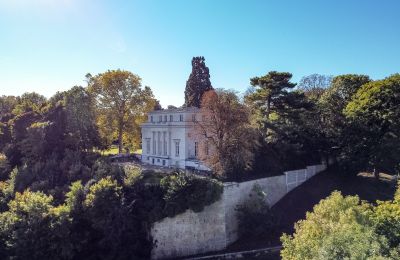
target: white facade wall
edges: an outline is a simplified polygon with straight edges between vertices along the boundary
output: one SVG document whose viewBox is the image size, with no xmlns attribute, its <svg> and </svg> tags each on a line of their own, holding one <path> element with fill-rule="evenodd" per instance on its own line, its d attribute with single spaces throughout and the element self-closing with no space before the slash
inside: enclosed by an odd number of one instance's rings
<svg viewBox="0 0 400 260">
<path fill-rule="evenodd" d="M 154 111 L 149 113 L 147 122 L 141 124 L 142 138 L 142 162 L 148 164 L 169 167 L 174 167 L 184 169 L 188 167 L 201 170 L 210 170 L 205 166 L 196 158 L 195 153 L 194 127 L 193 116 L 197 120 L 201 120 L 198 108 L 184 108 L 182 109 L 171 109 Z M 201 148 L 199 140 L 197 149 Z"/>
</svg>

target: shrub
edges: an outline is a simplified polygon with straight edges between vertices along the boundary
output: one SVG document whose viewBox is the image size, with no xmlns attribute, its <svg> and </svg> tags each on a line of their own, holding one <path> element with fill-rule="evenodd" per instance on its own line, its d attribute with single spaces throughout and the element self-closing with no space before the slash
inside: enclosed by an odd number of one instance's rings
<svg viewBox="0 0 400 260">
<path fill-rule="evenodd" d="M 239 223 L 239 227 L 238 231 L 240 236 L 258 236 L 266 232 L 273 232 L 277 224 L 277 220 L 276 219 L 271 212 L 267 201 L 266 200 L 266 194 L 264 193 L 259 185 L 255 184 L 253 187 L 252 192 L 249 199 L 244 203 L 237 207 L 237 214 Z"/>
<path fill-rule="evenodd" d="M 14 199 L 8 203 L 9 210 L 0 214 L 0 244 L 2 258 L 19 259 L 56 259 L 67 258 L 71 256 L 70 245 L 67 237 L 68 231 L 62 227 L 68 219 L 63 212 L 61 208 L 55 209 L 52 204 L 53 198 L 40 192 L 32 192 L 28 190 L 22 193 L 16 193 Z"/>
<path fill-rule="evenodd" d="M 215 180 L 208 178 L 196 176 L 191 174 L 186 174 L 181 172 L 177 172 L 163 178 L 161 181 L 161 186 L 164 191 L 164 199 L 166 204 L 164 211 L 165 215 L 171 217 L 184 212 L 185 210 L 190 209 L 196 212 L 202 211 L 204 207 L 213 203 L 220 199 L 220 197 L 223 191 L 223 187 L 221 183 Z"/>
</svg>

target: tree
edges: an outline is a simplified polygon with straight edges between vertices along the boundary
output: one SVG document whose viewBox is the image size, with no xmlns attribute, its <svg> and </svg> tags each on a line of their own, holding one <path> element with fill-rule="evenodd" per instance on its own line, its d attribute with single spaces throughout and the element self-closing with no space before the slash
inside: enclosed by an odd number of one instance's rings
<svg viewBox="0 0 400 260">
<path fill-rule="evenodd" d="M 223 176 L 233 177 L 237 176 L 250 167 L 253 159 L 253 151 L 255 147 L 255 141 L 254 132 L 250 125 L 249 116 L 249 112 L 245 106 L 241 104 L 236 94 L 232 91 L 220 89 L 216 91 L 209 91 L 204 94 L 201 106 L 201 117 L 194 124 L 195 133 L 194 137 L 203 142 L 200 148 L 199 157 L 217 174 Z"/>
<path fill-rule="evenodd" d="M 71 245 L 67 238 L 68 230 L 68 218 L 65 218 L 68 214 L 62 206 L 56 208 L 52 204 L 53 198 L 40 192 L 26 191 L 22 193 L 16 193 L 14 199 L 8 203 L 9 210 L 0 214 L 0 244 L 6 245 L 5 250 L 3 257 L 7 256 L 12 259 L 68 259 L 72 258 Z"/>
<path fill-rule="evenodd" d="M 351 100 L 347 105 L 344 111 L 345 116 L 350 121 L 351 127 L 359 133 L 352 136 L 346 140 L 347 144 L 346 148 L 350 158 L 357 156 L 362 158 L 364 163 L 378 176 L 380 170 L 395 173 L 396 169 L 400 164 L 400 109 L 398 104 L 400 104 L 400 74 L 396 74 L 382 80 L 371 82 L 364 85 L 353 95 Z"/>
<path fill-rule="evenodd" d="M 46 103 L 47 99 L 43 96 L 37 93 L 33 92 L 29 93 L 28 92 L 23 94 L 18 98 L 18 103 L 13 110 L 13 114 L 20 114 L 31 111 L 39 112 L 42 106 Z"/>
<path fill-rule="evenodd" d="M 260 149 L 256 153 L 257 158 L 255 168 L 261 171 L 278 172 L 286 168 L 299 167 L 304 167 L 303 162 L 315 160 L 313 156 L 317 147 L 316 142 L 312 139 L 315 135 L 315 131 L 311 130 L 316 127 L 308 122 L 314 113 L 315 108 L 312 100 L 307 99 L 304 93 L 294 90 L 295 84 L 290 81 L 292 76 L 290 73 L 272 71 L 261 77 L 255 77 L 250 79 L 252 87 L 248 91 L 245 96 L 245 102 L 251 109 L 252 123 L 259 131 L 261 143 Z M 309 154 L 303 159 L 299 160 L 300 155 Z"/>
<path fill-rule="evenodd" d="M 8 114 L 12 113 L 13 110 L 18 103 L 17 97 L 13 96 L 6 96 L 2 95 L 4 96 L 0 96 L 0 119 L 4 116 Z M 1 119 L 0 121 L 2 121 Z"/>
<path fill-rule="evenodd" d="M 340 75 L 333 78 L 331 86 L 322 96 L 320 102 L 323 107 L 324 111 L 324 117 L 325 121 L 332 121 L 332 123 L 337 123 L 344 118 L 343 110 L 352 97 L 358 90 L 361 86 L 371 81 L 369 77 L 365 75 L 347 74 L 345 75 Z"/>
<path fill-rule="evenodd" d="M 205 65 L 205 61 L 204 57 L 193 57 L 192 62 L 192 71 L 186 83 L 185 94 L 185 107 L 200 107 L 202 99 L 203 94 L 207 91 L 212 90 L 213 88 L 210 81 L 210 76 L 208 67 Z"/>
<path fill-rule="evenodd" d="M 80 86 L 76 86 L 62 94 L 63 98 L 67 121 L 68 142 L 77 150 L 88 150 L 94 147 L 100 147 L 100 139 L 96 122 L 95 108 L 94 99 L 86 89 Z"/>
<path fill-rule="evenodd" d="M 308 97 L 313 99 L 318 100 L 325 91 L 331 84 L 332 80 L 332 76 L 316 74 L 311 74 L 311 75 L 303 77 L 300 81 L 298 85 L 298 89 L 305 93 Z"/>
<path fill-rule="evenodd" d="M 389 255 L 389 247 L 387 239 L 375 232 L 375 223 L 373 219 L 373 213 L 369 205 L 360 201 L 357 196 L 352 196 L 344 197 L 338 192 L 334 192 L 326 199 L 322 200 L 314 207 L 313 212 L 307 214 L 305 220 L 302 220 L 295 224 L 295 232 L 292 236 L 284 234 L 281 239 L 283 243 L 283 249 L 280 254 L 284 260 L 293 259 L 372 259 L 386 259 Z"/>
<path fill-rule="evenodd" d="M 112 70 L 97 75 L 89 79 L 89 91 L 95 96 L 97 109 L 100 132 L 105 136 L 109 134 L 109 129 L 117 137 L 119 145 L 119 153 L 123 152 L 124 141 L 135 135 L 139 136 L 138 132 L 134 133 L 128 132 L 135 129 L 144 120 L 146 113 L 154 108 L 155 103 L 155 99 L 151 90 L 149 87 L 142 88 L 140 77 L 128 71 L 116 70 Z"/>
<path fill-rule="evenodd" d="M 290 81 L 292 74 L 285 72 L 280 72 L 272 71 L 263 76 L 251 78 L 250 82 L 253 88 L 249 91 L 245 97 L 248 103 L 258 111 L 259 118 L 257 120 L 260 127 L 266 136 L 268 136 L 270 129 L 275 128 L 271 122 L 272 114 L 278 112 L 279 108 L 284 108 L 290 95 L 289 90 L 294 88 L 296 84 L 291 82 Z"/>
</svg>

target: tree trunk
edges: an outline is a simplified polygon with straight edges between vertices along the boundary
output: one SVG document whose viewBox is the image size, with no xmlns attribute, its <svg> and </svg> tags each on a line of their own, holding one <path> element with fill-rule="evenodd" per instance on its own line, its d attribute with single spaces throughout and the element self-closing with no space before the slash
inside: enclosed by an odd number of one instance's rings
<svg viewBox="0 0 400 260">
<path fill-rule="evenodd" d="M 123 130 L 123 123 L 121 119 L 118 126 L 118 153 L 121 154 L 122 154 L 123 146 L 122 140 Z"/>
</svg>

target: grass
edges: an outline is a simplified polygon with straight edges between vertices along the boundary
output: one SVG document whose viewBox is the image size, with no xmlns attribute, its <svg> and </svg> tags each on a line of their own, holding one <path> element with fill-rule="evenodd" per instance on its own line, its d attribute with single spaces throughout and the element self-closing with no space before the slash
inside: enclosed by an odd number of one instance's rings
<svg viewBox="0 0 400 260">
<path fill-rule="evenodd" d="M 117 155 L 118 153 L 118 146 L 114 145 L 112 145 L 109 149 L 101 151 L 101 154 L 104 155 Z M 134 153 L 138 154 L 142 154 L 142 149 L 137 149 Z"/>
</svg>

